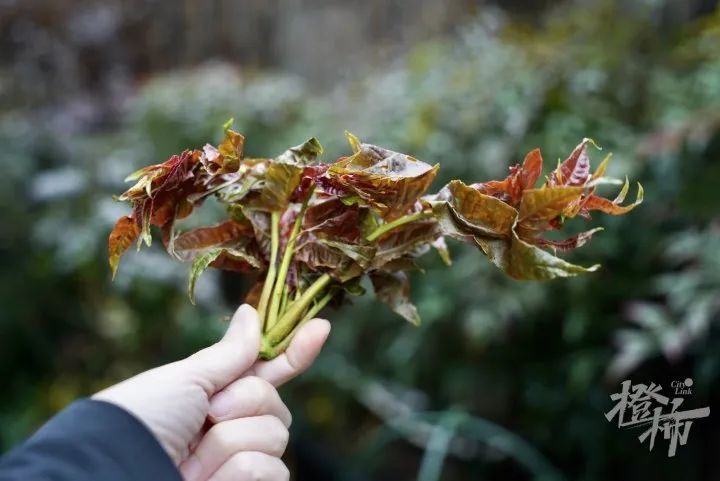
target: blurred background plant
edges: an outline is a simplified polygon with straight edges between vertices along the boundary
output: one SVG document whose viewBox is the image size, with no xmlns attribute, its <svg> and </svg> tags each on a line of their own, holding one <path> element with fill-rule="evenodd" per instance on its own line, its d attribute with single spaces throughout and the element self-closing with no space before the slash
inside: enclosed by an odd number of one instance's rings
<svg viewBox="0 0 720 481">
<path fill-rule="evenodd" d="M 696 382 L 688 405 L 720 407 L 720 195 L 720 13 L 714 0 L 605 0 L 484 2 L 415 0 L 399 6 L 387 2 L 295 1 L 4 1 L 0 2 L 0 204 L 4 221 L 0 233 L 0 377 L 5 381 L 0 406 L 0 451 L 8 448 L 73 399 L 146 368 L 184 356 L 216 338 L 223 329 L 221 318 L 232 310 L 252 281 L 228 274 L 208 273 L 197 286 L 198 307 L 191 306 L 184 293 L 187 272 L 157 248 L 129 254 L 113 285 L 105 259 L 107 232 L 124 207 L 110 199 L 124 189 L 121 180 L 138 166 L 162 161 L 177 150 L 218 140 L 223 122 L 232 116 L 247 139 L 248 155 L 271 155 L 314 134 L 325 144 L 328 159 L 348 151 L 341 133 L 345 128 L 372 142 L 443 165 L 437 187 L 450 178 L 483 180 L 501 176 L 531 148 L 541 147 L 549 166 L 589 135 L 614 156 L 610 173 L 626 172 L 646 187 L 646 203 L 627 217 L 597 220 L 608 229 L 573 257 L 577 262 L 603 261 L 603 270 L 581 278 L 535 285 L 508 280 L 475 251 L 451 244 L 455 267 L 446 270 L 430 255 L 413 281 L 413 294 L 425 322 L 419 329 L 407 326 L 368 296 L 326 316 L 335 321 L 331 341 L 312 371 L 283 390 L 297 418 L 288 459 L 297 480 L 617 479 L 718 479 L 719 420 L 716 415 L 694 425 L 688 444 L 670 461 L 661 446 L 649 453 L 633 431 L 621 431 L 603 419 L 621 379 L 662 383 L 690 377 Z M 209 224 L 217 213 L 208 202 L 199 219 Z"/>
</svg>

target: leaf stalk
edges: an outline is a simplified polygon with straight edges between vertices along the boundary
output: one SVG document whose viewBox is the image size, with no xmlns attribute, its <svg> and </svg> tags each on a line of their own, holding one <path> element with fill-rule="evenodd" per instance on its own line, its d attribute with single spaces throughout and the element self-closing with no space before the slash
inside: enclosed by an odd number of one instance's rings
<svg viewBox="0 0 720 481">
<path fill-rule="evenodd" d="M 383 224 L 377 228 L 370 234 L 366 238 L 367 241 L 372 242 L 376 240 L 388 232 L 398 227 L 411 222 L 427 219 L 433 216 L 431 213 L 423 211 L 403 216 L 391 222 Z"/>
<path fill-rule="evenodd" d="M 263 339 L 263 348 L 275 346 L 284 340 L 292 331 L 295 326 L 304 318 L 306 311 L 319 294 L 327 287 L 331 280 L 330 274 L 323 274 L 312 283 L 302 294 L 299 298 L 290 304 L 274 326 L 267 331 Z"/>
<path fill-rule="evenodd" d="M 259 355 L 264 359 L 271 359 L 275 357 L 286 350 L 292 340 L 301 327 L 316 316 L 328 303 L 333 297 L 335 292 L 332 291 L 328 292 L 310 308 L 302 319 L 282 341 L 275 345 L 263 342 L 263 349 Z"/>
<path fill-rule="evenodd" d="M 268 328 L 266 317 L 269 299 L 274 285 L 277 271 L 277 259 L 279 247 L 279 230 L 280 212 L 271 212 L 271 256 L 267 274 L 258 304 L 258 313 L 259 317 L 263 322 L 263 332 Z"/>
<path fill-rule="evenodd" d="M 280 311 L 282 298 L 287 288 L 285 284 L 291 261 L 294 254 L 295 246 L 302 225 L 303 217 L 313 191 L 311 190 L 303 202 L 295 220 L 293 227 L 284 251 L 283 256 L 273 290 L 271 296 L 270 306 L 267 312 L 267 316 L 266 331 L 271 330 L 275 325 L 281 313 Z"/>
</svg>

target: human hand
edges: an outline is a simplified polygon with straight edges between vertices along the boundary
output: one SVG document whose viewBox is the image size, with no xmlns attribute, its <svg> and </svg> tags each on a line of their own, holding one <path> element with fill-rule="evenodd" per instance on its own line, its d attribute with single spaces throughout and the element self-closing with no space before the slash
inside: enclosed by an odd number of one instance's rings
<svg viewBox="0 0 720 481">
<path fill-rule="evenodd" d="M 291 415 L 274 388 L 308 369 L 318 354 L 330 331 L 330 322 L 317 318 L 307 323 L 297 334 L 284 354 L 270 361 L 257 361 L 260 345 L 260 325 L 256 311 L 248 305 L 243 305 L 235 313 L 224 337 L 217 343 L 183 360 L 147 371 L 98 393 L 93 398 L 118 405 L 133 414 L 149 428 L 176 464 L 186 481 L 263 480 L 289 479 L 288 471 L 280 459 L 287 443 Z"/>
</svg>

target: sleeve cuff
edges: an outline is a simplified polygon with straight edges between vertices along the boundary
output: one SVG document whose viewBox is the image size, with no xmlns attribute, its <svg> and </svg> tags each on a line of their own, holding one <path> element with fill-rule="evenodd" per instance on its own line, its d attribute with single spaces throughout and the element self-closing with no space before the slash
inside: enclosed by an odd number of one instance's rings
<svg viewBox="0 0 720 481">
<path fill-rule="evenodd" d="M 102 401 L 85 399 L 75 402 L 52 419 L 25 443 L 0 463 L 0 478 L 9 473 L 16 473 L 19 479 L 44 479 L 82 481 L 89 480 L 120 481 L 150 480 L 157 481 L 181 481 L 180 474 L 171 459 L 147 427 L 133 415 L 116 405 Z"/>
</svg>

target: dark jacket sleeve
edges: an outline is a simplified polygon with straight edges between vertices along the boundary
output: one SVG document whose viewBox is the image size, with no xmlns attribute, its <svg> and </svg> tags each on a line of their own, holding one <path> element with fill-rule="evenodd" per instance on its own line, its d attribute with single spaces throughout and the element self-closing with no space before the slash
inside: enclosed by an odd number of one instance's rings
<svg viewBox="0 0 720 481">
<path fill-rule="evenodd" d="M 132 415 L 115 405 L 100 401 L 82 400 L 74 403 L 53 418 L 28 440 L 0 459 L 0 481 L 181 481 L 180 476 L 172 461 L 147 427 Z"/>
</svg>

